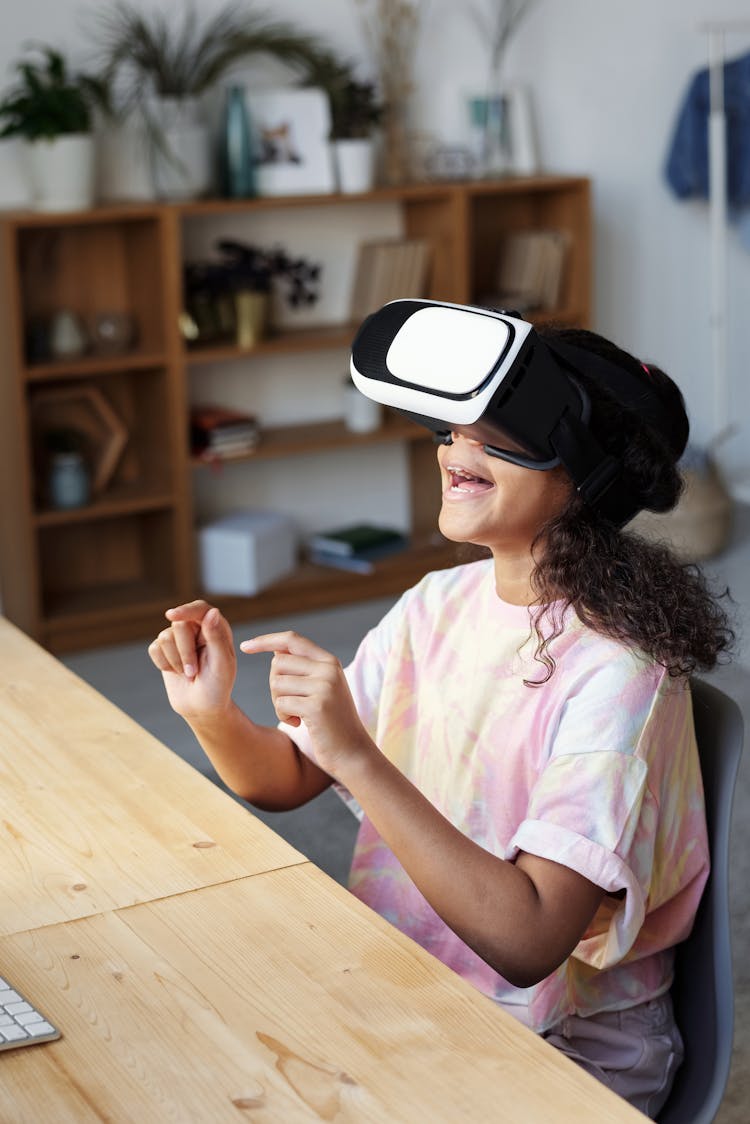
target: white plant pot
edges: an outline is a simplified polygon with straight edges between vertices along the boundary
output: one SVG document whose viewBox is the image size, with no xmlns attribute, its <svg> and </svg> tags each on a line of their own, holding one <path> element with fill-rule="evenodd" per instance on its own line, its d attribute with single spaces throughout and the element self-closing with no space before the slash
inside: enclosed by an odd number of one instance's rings
<svg viewBox="0 0 750 1124">
<path fill-rule="evenodd" d="M 134 120 L 115 125 L 104 123 L 97 135 L 97 197 L 104 202 L 133 201 L 152 201 L 156 194 L 151 163 L 150 143 L 145 125 L 140 121 Z"/>
<path fill-rule="evenodd" d="M 18 138 L 14 137 L 0 140 L 0 208 L 19 208 L 28 207 L 30 202 L 30 191 L 24 157 L 25 143 Z"/>
<path fill-rule="evenodd" d="M 95 149 L 93 136 L 89 134 L 71 134 L 61 136 L 53 140 L 38 140 L 27 144 L 25 150 L 25 161 L 33 209 L 46 212 L 69 211 L 89 208 L 94 200 Z"/>
<path fill-rule="evenodd" d="M 338 190 L 343 193 L 354 193 L 367 192 L 373 188 L 375 176 L 375 146 L 372 138 L 348 138 L 333 140 L 333 147 L 337 178 Z"/>
<path fill-rule="evenodd" d="M 195 99 L 159 98 L 152 101 L 150 108 L 154 123 L 161 133 L 162 143 L 151 143 L 152 173 L 155 192 L 159 198 L 178 200 L 190 199 L 207 193 L 212 186 L 213 176 L 213 165 L 209 128 L 200 120 Z"/>
</svg>

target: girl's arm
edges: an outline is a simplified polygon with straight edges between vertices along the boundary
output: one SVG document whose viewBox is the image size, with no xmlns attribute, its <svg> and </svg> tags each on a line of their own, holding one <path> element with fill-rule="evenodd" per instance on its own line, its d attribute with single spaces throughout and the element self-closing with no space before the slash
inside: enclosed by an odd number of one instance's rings
<svg viewBox="0 0 750 1124">
<path fill-rule="evenodd" d="M 331 785 L 331 777 L 301 753 L 287 735 L 275 727 L 267 727 L 255 723 L 236 706 L 231 696 L 236 674 L 236 658 L 231 628 L 219 611 L 201 600 L 166 611 L 170 624 L 149 647 L 149 655 L 162 674 L 169 701 L 173 709 L 185 719 L 222 779 L 235 793 L 264 810 L 279 811 L 298 807 Z"/>
<path fill-rule="evenodd" d="M 522 852 L 514 863 L 493 856 L 454 827 L 377 748 L 360 721 L 341 666 L 333 656 L 295 633 L 278 633 L 241 643 L 245 652 L 273 651 L 271 690 L 278 717 L 295 725 L 302 719 L 309 731 L 317 762 L 351 792 L 425 898 L 447 925 L 486 962 L 517 987 L 527 987 L 544 978 L 564 961 L 582 937 L 604 894 L 602 889 L 563 865 Z"/>
</svg>

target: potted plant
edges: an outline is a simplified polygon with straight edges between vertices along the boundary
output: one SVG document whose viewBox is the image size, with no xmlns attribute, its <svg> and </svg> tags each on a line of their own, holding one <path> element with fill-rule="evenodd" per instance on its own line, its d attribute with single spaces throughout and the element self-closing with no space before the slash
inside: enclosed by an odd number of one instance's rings
<svg viewBox="0 0 750 1124">
<path fill-rule="evenodd" d="M 374 182 L 375 160 L 375 134 L 383 118 L 385 107 L 378 95 L 375 83 L 357 80 L 352 68 L 347 62 L 339 60 L 332 52 L 324 52 L 315 59 L 308 73 L 308 83 L 320 86 L 326 91 L 330 107 L 331 125 L 330 135 L 336 168 L 339 190 L 346 193 L 370 190 Z"/>
<path fill-rule="evenodd" d="M 325 49 L 314 36 L 297 30 L 291 25 L 253 12 L 233 1 L 202 21 L 191 3 L 180 16 L 158 10 L 144 12 L 127 0 L 97 12 L 96 36 L 105 74 L 118 93 L 117 113 L 121 121 L 136 113 L 145 124 L 150 144 L 157 195 L 162 197 L 186 198 L 201 194 L 211 187 L 214 173 L 209 132 L 200 115 L 200 99 L 217 85 L 232 67 L 253 54 L 266 53 L 288 64 L 305 80 Z"/>
<path fill-rule="evenodd" d="M 280 246 L 268 249 L 234 240 L 220 240 L 217 245 L 219 256 L 213 261 L 188 263 L 184 271 L 184 289 L 185 311 L 181 319 L 183 333 L 188 341 L 195 344 L 206 344 L 234 337 L 237 346 L 247 351 L 264 336 L 268 322 L 271 297 L 275 293 L 292 309 L 303 308 L 317 302 L 321 267 L 303 258 L 293 258 Z"/>
<path fill-rule="evenodd" d="M 63 56 L 53 48 L 41 46 L 30 52 L 29 56 L 16 65 L 20 80 L 7 93 L 0 104 L 0 138 L 19 137 L 25 142 L 26 167 L 33 204 L 38 210 L 53 211 L 82 209 L 92 205 L 94 190 L 94 158 L 92 128 L 92 107 L 105 98 L 105 85 L 95 77 L 71 73 Z"/>
</svg>

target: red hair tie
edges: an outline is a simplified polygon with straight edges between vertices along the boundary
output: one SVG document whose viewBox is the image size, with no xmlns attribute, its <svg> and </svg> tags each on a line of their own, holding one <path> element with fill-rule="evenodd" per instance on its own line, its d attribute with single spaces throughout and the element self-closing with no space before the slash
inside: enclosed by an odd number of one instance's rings
<svg viewBox="0 0 750 1124">
<path fill-rule="evenodd" d="M 646 364 L 645 364 L 641 362 L 641 366 L 648 376 L 651 377 L 651 372 Z"/>
</svg>

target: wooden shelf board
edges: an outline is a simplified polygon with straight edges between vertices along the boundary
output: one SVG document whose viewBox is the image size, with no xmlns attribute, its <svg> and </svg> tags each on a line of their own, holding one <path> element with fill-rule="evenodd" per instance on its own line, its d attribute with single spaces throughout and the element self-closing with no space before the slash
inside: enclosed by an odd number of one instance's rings
<svg viewBox="0 0 750 1124">
<path fill-rule="evenodd" d="M 242 349 L 232 343 L 209 345 L 199 345 L 184 348 L 184 357 L 187 364 L 194 365 L 245 359 L 268 355 L 350 347 L 358 326 L 352 323 L 315 326 L 311 328 L 290 330 L 269 335 L 251 349 Z"/>
<path fill-rule="evenodd" d="M 52 637 L 57 633 L 100 626 L 105 612 L 108 621 L 116 622 L 127 621 L 132 615 L 162 617 L 164 612 L 174 601 L 174 590 L 165 584 L 142 582 L 112 584 L 58 595 L 49 598 L 42 616 L 41 625 L 46 634 Z"/>
<path fill-rule="evenodd" d="M 377 562 L 374 573 L 365 575 L 304 562 L 290 575 L 252 597 L 226 596 L 203 594 L 212 604 L 216 604 L 234 622 L 324 608 L 401 593 L 430 571 L 456 565 L 459 559 L 456 545 L 443 540 L 422 539 L 408 549 Z"/>
<path fill-rule="evenodd" d="M 37 512 L 34 517 L 34 523 L 40 529 L 94 521 L 96 520 L 151 512 L 170 508 L 175 503 L 172 493 L 162 491 L 149 493 L 140 488 L 132 486 L 124 486 L 120 488 L 113 488 L 84 506 L 76 508 L 61 510 L 46 509 Z"/>
<path fill-rule="evenodd" d="M 270 460 L 290 456 L 405 440 L 411 441 L 432 440 L 428 430 L 393 413 L 378 430 L 362 434 L 349 431 L 341 420 L 335 420 L 267 429 L 262 431 L 259 444 L 254 450 L 229 457 L 210 459 L 198 456 L 192 458 L 194 467 L 215 468 L 230 463 Z"/>
<path fill-rule="evenodd" d="M 24 371 L 24 377 L 27 382 L 62 380 L 72 378 L 93 377 L 116 373 L 163 367 L 167 361 L 166 354 L 160 351 L 152 352 L 134 352 L 124 354 L 112 355 L 88 355 L 75 359 L 27 365 Z"/>
<path fill-rule="evenodd" d="M 37 211 L 25 208 L 9 210 L 2 217 L 17 227 L 45 227 L 76 226 L 147 220 L 154 220 L 166 204 L 154 202 L 100 204 L 88 209 L 62 212 L 51 212 Z"/>
</svg>

